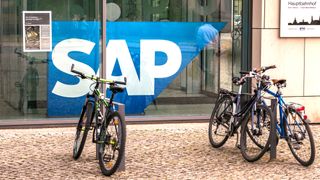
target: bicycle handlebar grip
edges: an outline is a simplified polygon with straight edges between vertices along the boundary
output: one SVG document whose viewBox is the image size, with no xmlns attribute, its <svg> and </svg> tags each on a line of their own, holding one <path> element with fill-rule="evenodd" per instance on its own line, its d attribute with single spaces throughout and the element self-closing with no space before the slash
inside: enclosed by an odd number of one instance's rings
<svg viewBox="0 0 320 180">
<path fill-rule="evenodd" d="M 274 65 L 270 65 L 272 66 L 267 66 L 261 67 L 253 71 L 257 73 L 262 71 L 263 72 L 267 71 L 265 70 L 276 68 L 276 66 Z"/>
<path fill-rule="evenodd" d="M 273 69 L 277 67 L 274 65 L 270 65 L 272 66 L 266 66 L 264 70 L 265 71 L 269 69 Z"/>
<path fill-rule="evenodd" d="M 128 78 L 124 77 L 124 81 L 123 82 L 121 81 L 114 81 L 114 83 L 119 84 L 126 85 L 127 81 L 127 79 Z"/>
<path fill-rule="evenodd" d="M 250 74 L 250 71 L 241 71 L 238 73 L 243 74 Z"/>
<path fill-rule="evenodd" d="M 71 72 L 72 72 L 79 75 L 82 79 L 86 78 L 84 74 L 83 73 L 78 71 L 74 69 L 74 64 L 72 64 L 71 68 Z"/>
</svg>

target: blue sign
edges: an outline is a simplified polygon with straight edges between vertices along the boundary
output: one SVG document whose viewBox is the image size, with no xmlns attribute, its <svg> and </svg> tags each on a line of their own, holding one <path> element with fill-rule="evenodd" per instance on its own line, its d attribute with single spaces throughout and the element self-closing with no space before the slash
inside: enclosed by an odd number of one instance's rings
<svg viewBox="0 0 320 180">
<path fill-rule="evenodd" d="M 126 76 L 128 81 L 125 92 L 117 95 L 115 100 L 126 104 L 126 114 L 140 114 L 153 100 L 157 98 L 160 94 L 200 52 L 206 45 L 213 42 L 217 36 L 219 31 L 225 26 L 225 23 L 203 23 L 171 22 L 108 22 L 107 27 L 107 63 L 105 68 L 107 69 L 107 78 L 121 80 Z M 50 56 L 48 83 L 48 116 L 71 116 L 79 114 L 86 94 L 90 91 L 90 85 L 93 83 L 89 80 L 82 80 L 73 76 L 70 70 L 71 64 L 75 64 L 80 70 L 88 74 L 99 74 L 99 65 L 100 59 L 99 54 L 99 34 L 100 24 L 97 22 L 61 22 L 57 21 L 53 23 L 53 50 Z"/>
</svg>

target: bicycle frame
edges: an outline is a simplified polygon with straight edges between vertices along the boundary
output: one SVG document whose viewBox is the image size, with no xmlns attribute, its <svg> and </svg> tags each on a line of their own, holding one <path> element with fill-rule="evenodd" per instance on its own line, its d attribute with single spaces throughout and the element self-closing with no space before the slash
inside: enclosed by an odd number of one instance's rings
<svg viewBox="0 0 320 180">
<path fill-rule="evenodd" d="M 93 110 L 91 122 L 95 117 L 96 119 L 96 126 L 104 125 L 106 120 L 110 115 L 112 111 L 112 110 L 116 109 L 113 107 L 113 103 L 114 93 L 112 93 L 109 103 L 103 96 L 103 95 L 98 88 L 100 84 L 99 82 L 95 82 L 96 84 L 95 86 L 92 94 L 88 93 L 86 97 L 85 104 L 88 103 L 92 103 L 93 105 Z M 101 112 L 101 105 L 102 105 L 107 108 L 105 108 L 106 112 L 105 113 L 105 117 Z M 92 138 L 92 142 L 96 144 L 97 140 L 93 138 L 96 136 L 93 136 Z M 94 127 L 95 131 L 97 127 Z"/>
<path fill-rule="evenodd" d="M 278 93 L 279 92 L 275 93 L 268 89 L 267 89 L 264 91 L 271 95 L 277 99 L 278 109 L 279 107 L 279 114 L 280 120 L 279 118 L 280 124 L 277 123 L 276 126 L 276 128 L 281 138 L 285 138 L 285 134 L 283 124 L 284 126 L 284 121 L 287 121 L 287 117 L 284 114 L 283 106 L 286 106 L 284 101 L 280 94 Z"/>
<path fill-rule="evenodd" d="M 243 108 L 241 108 L 240 103 L 241 97 L 242 85 L 243 84 L 239 85 L 239 89 L 238 92 L 235 97 L 232 98 L 233 108 L 232 113 L 232 117 L 230 121 L 229 130 L 230 134 L 233 134 L 234 130 L 237 130 L 240 126 L 244 117 L 245 114 L 246 116 L 251 108 L 253 113 L 254 108 L 252 108 L 256 103 L 257 99 L 259 99 L 260 95 L 260 90 L 252 96 L 250 100 L 245 104 Z M 229 106 L 224 109 L 227 110 Z"/>
<path fill-rule="evenodd" d="M 287 118 L 286 114 L 285 116 L 285 110 L 283 109 L 287 108 L 287 106 L 280 93 L 279 92 L 275 93 L 268 89 L 263 90 L 277 99 L 279 111 L 279 115 L 280 119 L 278 120 L 281 122 L 276 124 L 276 128 L 280 136 L 280 138 L 287 138 L 286 134 L 285 136 L 284 122 L 286 122 L 287 126 L 289 124 Z M 292 134 L 292 131 L 289 125 L 288 127 L 288 131 L 289 129 L 290 134 Z M 300 129 L 302 128 L 298 125 L 298 126 Z"/>
</svg>

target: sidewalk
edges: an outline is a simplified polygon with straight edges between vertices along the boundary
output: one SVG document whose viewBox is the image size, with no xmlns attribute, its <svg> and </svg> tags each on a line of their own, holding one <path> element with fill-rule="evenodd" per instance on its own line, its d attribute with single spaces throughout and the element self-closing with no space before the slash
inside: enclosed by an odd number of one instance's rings
<svg viewBox="0 0 320 180">
<path fill-rule="evenodd" d="M 221 149 L 213 149 L 208 140 L 207 131 L 208 123 L 190 123 L 188 124 L 127 125 L 126 166 L 126 170 L 114 174 L 110 179 L 320 179 L 319 139 L 320 126 L 312 126 L 314 137 L 316 141 L 316 159 L 313 165 L 307 168 L 300 165 L 293 157 L 285 141 L 280 141 L 277 154 L 277 160 L 268 163 L 269 155 L 265 155 L 263 159 L 255 163 L 248 163 L 242 157 L 239 150 L 234 147 L 235 143 L 235 138 L 231 138 Z M 109 179 L 101 174 L 97 160 L 95 160 L 95 145 L 90 142 L 91 135 L 88 140 L 83 153 L 79 160 L 75 161 L 72 158 L 72 148 L 75 131 L 75 128 L 49 128 L 47 129 L 16 129 L 0 130 L 0 179 Z"/>
</svg>

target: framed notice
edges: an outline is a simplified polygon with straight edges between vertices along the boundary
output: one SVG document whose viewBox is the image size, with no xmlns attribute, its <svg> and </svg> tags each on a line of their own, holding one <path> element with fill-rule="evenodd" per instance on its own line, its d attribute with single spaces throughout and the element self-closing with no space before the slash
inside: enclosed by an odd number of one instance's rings
<svg viewBox="0 0 320 180">
<path fill-rule="evenodd" d="M 26 52 L 40 52 L 51 51 L 52 49 L 52 40 L 51 11 L 23 11 L 23 51 Z"/>
<path fill-rule="evenodd" d="M 281 0 L 280 26 L 280 37 L 320 37 L 320 0 Z"/>
</svg>

